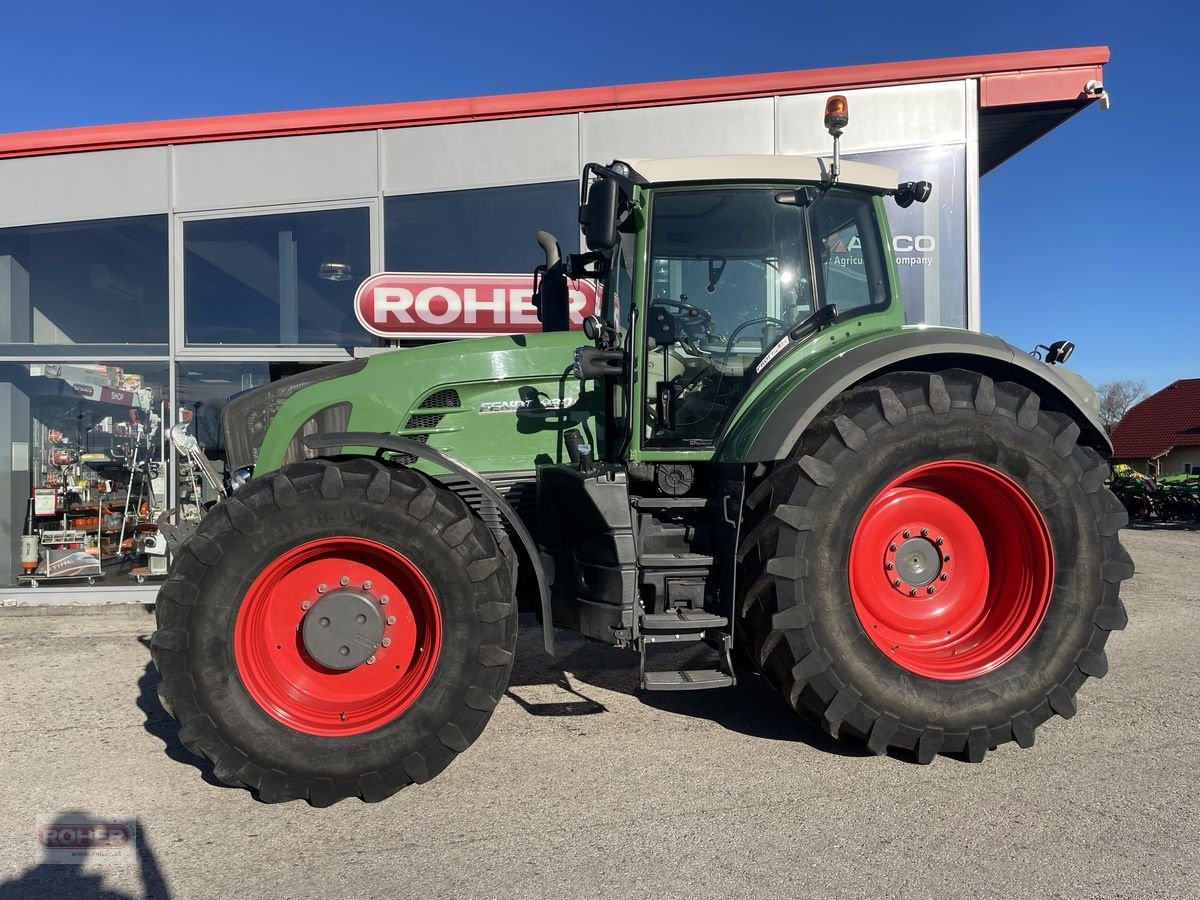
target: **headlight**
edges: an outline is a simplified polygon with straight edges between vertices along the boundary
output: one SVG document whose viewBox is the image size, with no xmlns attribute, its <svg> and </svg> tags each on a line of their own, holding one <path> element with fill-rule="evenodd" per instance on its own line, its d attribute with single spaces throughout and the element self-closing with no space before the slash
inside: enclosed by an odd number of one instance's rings
<svg viewBox="0 0 1200 900">
<path fill-rule="evenodd" d="M 230 480 L 231 491 L 236 491 L 246 483 L 253 477 L 253 467 L 241 467 L 234 472 Z"/>
</svg>

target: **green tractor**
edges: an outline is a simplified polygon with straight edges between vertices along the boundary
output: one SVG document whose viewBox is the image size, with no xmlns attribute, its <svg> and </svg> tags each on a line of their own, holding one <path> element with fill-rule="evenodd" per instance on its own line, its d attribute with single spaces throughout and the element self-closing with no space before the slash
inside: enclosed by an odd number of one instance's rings
<svg viewBox="0 0 1200 900">
<path fill-rule="evenodd" d="M 432 779 L 479 737 L 508 684 L 517 638 L 519 596 L 531 598 L 552 654 L 556 628 L 638 653 L 643 691 L 724 689 L 757 670 L 797 712 L 836 737 L 928 763 L 941 752 L 977 761 L 1005 741 L 1032 746 L 1037 727 L 1055 715 L 1071 718 L 1082 682 L 1106 674 L 1105 641 L 1127 622 L 1118 587 L 1134 570 L 1117 537 L 1127 514 L 1107 488 L 1109 447 L 1092 388 L 1060 366 L 1072 347 L 1060 341 L 1038 360 L 996 338 L 956 329 L 906 325 L 884 201 L 925 202 L 929 183 L 900 183 L 894 170 L 840 161 L 836 146 L 846 112 L 833 98 L 825 120 L 835 140 L 833 160 L 781 156 L 630 160 L 584 168 L 579 220 L 588 250 L 563 259 L 552 236 L 537 234 L 547 256 L 534 281 L 542 332 L 397 350 L 305 373 L 234 397 L 223 412 L 229 491 L 178 547 L 159 597 L 152 648 L 163 705 L 180 721 L 183 744 L 212 762 L 216 776 L 270 801 L 382 800 L 408 784 Z M 568 326 L 568 277 L 595 280 L 600 312 L 583 323 L 588 346 Z M 712 650 L 708 668 L 678 671 L 655 665 L 655 647 L 700 641 Z"/>
</svg>

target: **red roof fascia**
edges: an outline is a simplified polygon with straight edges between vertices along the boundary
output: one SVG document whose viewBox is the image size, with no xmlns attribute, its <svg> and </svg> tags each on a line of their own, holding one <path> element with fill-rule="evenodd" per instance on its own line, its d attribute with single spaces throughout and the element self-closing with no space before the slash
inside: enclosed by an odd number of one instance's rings
<svg viewBox="0 0 1200 900">
<path fill-rule="evenodd" d="M 1175 446 L 1200 446 L 1200 378 L 1177 381 L 1140 402 L 1127 412 L 1112 434 L 1115 459 L 1152 459 L 1160 457 Z"/>
<path fill-rule="evenodd" d="M 1088 79 L 1099 76 L 1110 55 L 1106 46 L 971 56 L 772 73 L 468 98 L 198 118 L 71 128 L 0 135 L 0 158 L 176 144 L 401 127 L 739 99 L 972 78 L 991 79 L 988 91 L 996 100 L 980 99 L 985 106 L 1058 100 L 1061 93 L 1077 96 Z"/>
</svg>

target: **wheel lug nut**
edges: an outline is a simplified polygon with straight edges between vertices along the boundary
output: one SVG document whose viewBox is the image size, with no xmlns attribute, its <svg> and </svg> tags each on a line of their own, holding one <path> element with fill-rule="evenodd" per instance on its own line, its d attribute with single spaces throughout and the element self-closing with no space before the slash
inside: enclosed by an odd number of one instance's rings
<svg viewBox="0 0 1200 900">
<path fill-rule="evenodd" d="M 896 552 L 898 549 L 897 545 L 893 543 L 889 545 L 889 551 L 892 552 Z"/>
<path fill-rule="evenodd" d="M 911 531 L 907 529 L 905 529 L 902 533 L 903 538 L 907 539 L 911 537 Z"/>
<path fill-rule="evenodd" d="M 371 655 L 366 661 L 366 665 L 373 665 L 376 661 L 375 655 Z"/>
<path fill-rule="evenodd" d="M 310 609 L 312 605 L 310 601 L 304 601 L 301 605 L 302 610 L 306 610 Z"/>
<path fill-rule="evenodd" d="M 900 579 L 895 579 L 892 583 L 894 587 L 899 588 L 901 584 L 901 583 Z"/>
<path fill-rule="evenodd" d="M 885 567 L 889 571 L 894 569 L 895 568 L 895 564 L 891 562 L 888 562 Z"/>
<path fill-rule="evenodd" d="M 930 531 L 926 528 L 922 528 L 921 531 L 921 536 L 924 537 L 928 537 Z"/>
<path fill-rule="evenodd" d="M 914 598 L 917 594 L 917 589 L 912 587 L 909 591 L 909 596 Z"/>
<path fill-rule="evenodd" d="M 379 599 L 379 604 L 383 605 L 388 603 L 390 599 L 388 595 L 384 594 Z"/>
<path fill-rule="evenodd" d="M 318 585 L 317 590 L 318 593 L 321 594 L 325 593 L 327 590 L 327 586 L 323 583 Z"/>
<path fill-rule="evenodd" d="M 389 647 L 391 644 L 391 639 L 386 637 L 381 640 L 381 646 L 385 647 Z"/>
<path fill-rule="evenodd" d="M 349 580 L 348 576 L 342 576 L 339 581 L 340 586 L 348 586 Z"/>
<path fill-rule="evenodd" d="M 944 582 L 948 580 L 948 574 L 944 573 L 943 572 L 940 576 L 940 580 Z"/>
<path fill-rule="evenodd" d="M 362 586 L 364 590 L 370 590 L 372 587 L 372 582 L 368 580 L 364 581 Z"/>
<path fill-rule="evenodd" d="M 935 587 L 931 586 L 927 588 L 927 594 L 932 595 L 935 593 Z"/>
<path fill-rule="evenodd" d="M 386 621 L 388 625 L 394 625 L 396 622 L 396 617 L 392 616 L 389 616 Z"/>
<path fill-rule="evenodd" d="M 947 554 L 943 558 L 943 559 L 946 563 L 951 561 L 951 556 Z"/>
<path fill-rule="evenodd" d="M 943 545 L 944 543 L 944 538 L 939 536 L 938 538 L 937 536 L 935 543 L 939 546 Z"/>
</svg>

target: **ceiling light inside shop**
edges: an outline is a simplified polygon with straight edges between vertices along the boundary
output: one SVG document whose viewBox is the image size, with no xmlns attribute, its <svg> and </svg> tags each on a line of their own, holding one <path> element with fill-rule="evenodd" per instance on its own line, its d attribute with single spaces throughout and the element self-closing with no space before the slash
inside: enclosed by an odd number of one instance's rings
<svg viewBox="0 0 1200 900">
<path fill-rule="evenodd" d="M 343 282 L 352 280 L 353 276 L 352 268 L 349 263 L 330 260 L 322 262 L 319 268 L 318 275 L 321 279 L 336 282 Z"/>
</svg>

